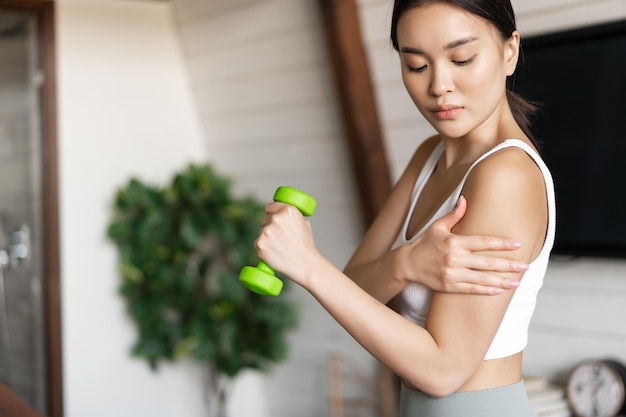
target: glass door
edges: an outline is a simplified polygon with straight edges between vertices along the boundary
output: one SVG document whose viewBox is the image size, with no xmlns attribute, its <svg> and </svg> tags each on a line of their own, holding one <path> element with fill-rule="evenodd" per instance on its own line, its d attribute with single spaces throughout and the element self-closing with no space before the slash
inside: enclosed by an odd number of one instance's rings
<svg viewBox="0 0 626 417">
<path fill-rule="evenodd" d="M 0 8 L 0 381 L 34 410 L 46 415 L 47 397 L 43 284 L 42 169 L 42 110 L 40 90 L 43 80 L 43 74 L 39 60 L 39 39 L 37 17 L 27 11 L 11 10 Z"/>
</svg>

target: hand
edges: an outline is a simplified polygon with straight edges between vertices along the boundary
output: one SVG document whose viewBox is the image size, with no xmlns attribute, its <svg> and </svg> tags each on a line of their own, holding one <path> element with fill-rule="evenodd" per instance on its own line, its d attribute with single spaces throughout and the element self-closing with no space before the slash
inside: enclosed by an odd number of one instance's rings
<svg viewBox="0 0 626 417">
<path fill-rule="evenodd" d="M 274 202 L 266 205 L 265 210 L 267 214 L 263 221 L 259 236 L 255 242 L 255 248 L 260 258 L 272 268 L 286 274 L 290 279 L 304 286 L 304 280 L 307 276 L 307 271 L 311 270 L 311 266 L 319 255 L 314 240 L 310 223 L 295 207 L 282 203 Z"/>
<path fill-rule="evenodd" d="M 465 198 L 461 195 L 454 210 L 432 224 L 420 238 L 407 246 L 408 252 L 406 274 L 407 279 L 418 282 L 434 290 L 443 292 L 493 295 L 502 293 L 504 289 L 518 287 L 518 281 L 506 279 L 498 276 L 493 272 L 518 272 L 528 269 L 528 264 L 504 258 L 476 254 L 475 252 L 494 250 L 516 250 L 522 245 L 512 240 L 486 236 L 465 236 L 452 234 L 451 230 L 465 215 L 467 204 Z"/>
</svg>

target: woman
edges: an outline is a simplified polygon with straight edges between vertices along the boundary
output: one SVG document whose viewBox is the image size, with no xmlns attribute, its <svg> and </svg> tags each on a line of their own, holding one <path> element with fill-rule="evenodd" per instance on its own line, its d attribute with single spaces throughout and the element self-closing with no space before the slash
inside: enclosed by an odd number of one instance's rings
<svg viewBox="0 0 626 417">
<path fill-rule="evenodd" d="M 401 417 L 465 416 L 534 416 L 521 380 L 522 351 L 527 343 L 528 327 L 554 238 L 555 212 L 552 179 L 531 141 L 525 112 L 532 108 L 506 89 L 507 78 L 514 73 L 519 55 L 520 39 L 509 0 L 395 0 L 390 38 L 400 55 L 403 82 L 416 107 L 438 133 L 420 145 L 365 238 L 342 273 L 317 252 L 309 224 L 295 208 L 275 202 L 266 206 L 267 216 L 255 246 L 261 258 L 308 290 L 360 344 L 402 378 Z M 465 214 L 451 231 L 458 235 L 516 236 L 522 247 L 510 252 L 487 250 L 483 255 L 507 257 L 529 268 L 525 271 L 495 273 L 502 278 L 518 282 L 518 287 L 496 297 L 447 291 L 435 283 L 433 292 L 420 283 L 427 245 L 417 245 L 424 230 L 458 204 Z M 400 294 L 403 315 L 394 312 L 384 304 Z"/>
</svg>

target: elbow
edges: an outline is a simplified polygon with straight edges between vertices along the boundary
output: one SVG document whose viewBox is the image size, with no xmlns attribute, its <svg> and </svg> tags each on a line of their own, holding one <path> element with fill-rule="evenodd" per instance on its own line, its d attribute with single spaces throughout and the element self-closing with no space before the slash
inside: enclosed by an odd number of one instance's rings
<svg viewBox="0 0 626 417">
<path fill-rule="evenodd" d="M 425 393 L 431 397 L 437 399 L 446 397 L 456 392 L 458 387 L 454 387 L 448 384 L 443 384 L 441 385 L 435 385 L 429 388 Z"/>
<path fill-rule="evenodd" d="M 446 397 L 456 392 L 461 385 L 452 384 L 444 381 L 440 381 L 427 384 L 422 391 L 429 396 L 437 399 Z"/>
<path fill-rule="evenodd" d="M 432 371 L 429 376 L 419 372 L 414 375 L 403 379 L 406 386 L 411 389 L 416 389 L 434 398 L 441 398 L 446 397 L 456 392 L 467 380 L 464 373 L 453 370 L 442 370 L 438 371 Z"/>
</svg>

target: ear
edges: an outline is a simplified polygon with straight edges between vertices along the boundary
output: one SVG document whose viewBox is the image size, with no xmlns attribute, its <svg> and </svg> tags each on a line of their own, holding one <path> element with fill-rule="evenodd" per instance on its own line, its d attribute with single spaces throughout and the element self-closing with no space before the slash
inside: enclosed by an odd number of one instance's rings
<svg viewBox="0 0 626 417">
<path fill-rule="evenodd" d="M 520 41 L 520 36 L 518 32 L 514 31 L 509 39 L 505 41 L 504 48 L 504 55 L 506 71 L 507 76 L 511 76 L 515 71 L 517 64 L 519 55 Z"/>
</svg>

